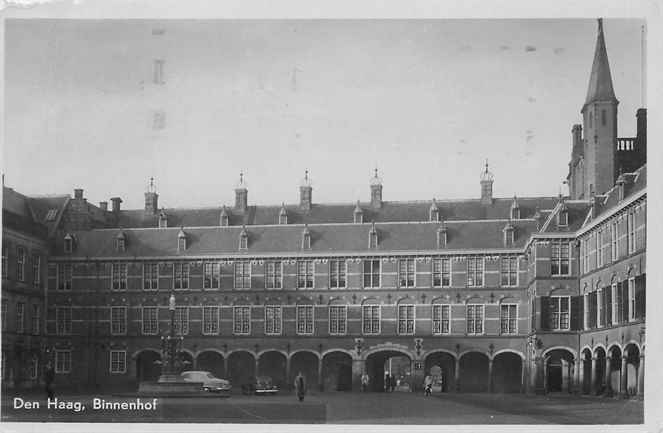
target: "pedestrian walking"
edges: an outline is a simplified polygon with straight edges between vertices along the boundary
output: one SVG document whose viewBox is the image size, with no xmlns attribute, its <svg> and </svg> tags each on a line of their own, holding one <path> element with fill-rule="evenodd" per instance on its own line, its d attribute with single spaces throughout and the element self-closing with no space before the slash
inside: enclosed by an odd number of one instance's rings
<svg viewBox="0 0 663 433">
<path fill-rule="evenodd" d="M 47 396 L 49 400 L 54 398 L 53 384 L 55 377 L 55 373 L 53 368 L 51 362 L 48 362 L 46 366 L 44 375 L 45 389 Z"/>
<path fill-rule="evenodd" d="M 300 370 L 297 375 L 295 379 L 295 383 L 294 383 L 297 396 L 301 403 L 304 399 L 306 392 L 306 381 Z"/>
<path fill-rule="evenodd" d="M 427 375 L 424 380 L 425 397 L 426 396 L 430 396 L 432 393 L 432 377 L 429 375 Z"/>
<path fill-rule="evenodd" d="M 361 378 L 361 383 L 363 393 L 368 391 L 369 380 L 369 377 L 367 373 L 364 373 Z"/>
<path fill-rule="evenodd" d="M 384 382 L 384 390 L 385 392 L 389 392 L 390 390 L 390 376 L 388 372 L 385 373 Z"/>
<path fill-rule="evenodd" d="M 394 374 L 390 375 L 390 386 L 391 392 L 394 392 L 396 385 L 396 379 Z"/>
</svg>

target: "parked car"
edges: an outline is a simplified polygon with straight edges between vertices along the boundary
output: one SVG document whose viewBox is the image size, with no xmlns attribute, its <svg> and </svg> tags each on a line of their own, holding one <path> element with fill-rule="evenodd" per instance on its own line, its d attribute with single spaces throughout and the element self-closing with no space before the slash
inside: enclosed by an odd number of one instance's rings
<svg viewBox="0 0 663 433">
<path fill-rule="evenodd" d="M 210 392 L 215 392 L 226 395 L 229 395 L 231 388 L 231 384 L 228 380 L 215 377 L 212 373 L 205 371 L 186 371 L 181 373 L 181 377 L 187 382 L 202 382 L 202 390 Z"/>
<path fill-rule="evenodd" d="M 244 394 L 267 395 L 273 395 L 277 394 L 279 390 L 277 386 L 273 384 L 272 378 L 268 376 L 258 376 L 253 381 L 242 386 L 242 390 Z"/>
</svg>

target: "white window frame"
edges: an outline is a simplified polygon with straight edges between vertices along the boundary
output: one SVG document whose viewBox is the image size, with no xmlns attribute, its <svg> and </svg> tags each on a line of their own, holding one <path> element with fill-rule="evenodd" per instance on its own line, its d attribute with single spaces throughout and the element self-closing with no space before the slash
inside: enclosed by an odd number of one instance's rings
<svg viewBox="0 0 663 433">
<path fill-rule="evenodd" d="M 610 221 L 611 235 L 611 257 L 613 262 L 617 260 L 619 255 L 618 253 L 619 249 L 618 223 L 618 219 L 615 218 Z"/>
<path fill-rule="evenodd" d="M 233 308 L 233 335 L 251 335 L 252 320 L 251 319 L 251 306 L 247 305 L 234 305 Z M 247 329 L 243 326 L 247 323 Z M 241 315 L 243 317 L 238 317 Z M 241 314 L 237 313 L 241 312 Z"/>
<path fill-rule="evenodd" d="M 73 265 L 70 263 L 58 263 L 56 269 L 56 277 L 57 285 L 56 289 L 59 291 L 71 291 L 73 284 Z"/>
<path fill-rule="evenodd" d="M 414 258 L 400 258 L 398 261 L 398 288 L 412 288 L 416 287 L 416 262 Z"/>
<path fill-rule="evenodd" d="M 379 335 L 381 332 L 381 315 L 382 309 L 379 304 L 370 304 L 366 305 L 362 305 L 362 335 Z M 366 326 L 366 319 L 367 321 L 366 312 L 367 308 L 372 311 L 370 312 L 377 311 L 377 330 L 376 332 L 373 326 L 373 321 L 376 320 L 373 313 L 371 313 L 370 324 L 370 329 L 367 333 Z"/>
<path fill-rule="evenodd" d="M 413 304 L 398 304 L 397 307 L 397 331 L 398 335 L 414 335 L 416 331 L 416 306 Z M 403 312 L 405 312 L 405 317 L 401 317 Z M 412 318 L 409 317 L 410 311 Z M 400 325 L 404 324 L 404 328 Z"/>
<path fill-rule="evenodd" d="M 221 262 L 203 262 L 203 289 L 219 289 L 221 286 Z"/>
<path fill-rule="evenodd" d="M 55 350 L 55 374 L 67 374 L 71 372 L 72 362 L 72 350 Z"/>
<path fill-rule="evenodd" d="M 466 321 L 466 334 L 471 335 L 485 335 L 485 304 L 472 303 L 474 304 L 467 304 L 465 317 Z M 477 332 L 477 308 L 481 307 L 481 330 Z M 470 316 L 470 311 L 472 311 L 472 326 L 470 330 L 470 323 L 468 319 Z"/>
<path fill-rule="evenodd" d="M 219 306 L 211 306 L 207 305 L 202 307 L 202 335 L 219 335 Z"/>
<path fill-rule="evenodd" d="M 282 335 L 283 331 L 283 319 L 282 315 L 283 311 L 283 307 L 280 305 L 265 305 L 264 315 L 265 314 L 264 322 L 265 330 L 264 328 L 265 335 L 275 336 Z M 268 313 L 268 310 L 272 312 L 271 317 Z"/>
<path fill-rule="evenodd" d="M 333 259 L 329 261 L 329 287 L 332 289 L 341 289 L 347 287 L 347 262 L 343 259 Z"/>
<path fill-rule="evenodd" d="M 183 261 L 179 262 L 173 262 L 173 290 L 188 290 L 190 285 L 189 283 L 190 273 L 189 263 Z M 177 271 L 179 266 L 179 272 Z"/>
<path fill-rule="evenodd" d="M 315 331 L 315 309 L 314 305 L 310 304 L 303 305 L 296 305 L 296 335 L 313 335 Z M 310 323 L 305 313 L 302 317 L 302 311 L 310 311 Z M 310 330 L 308 329 L 310 324 Z M 299 326 L 303 324 L 303 326 Z"/>
<path fill-rule="evenodd" d="M 16 307 L 16 333 L 21 334 L 25 332 L 25 302 L 17 302 Z"/>
<path fill-rule="evenodd" d="M 251 289 L 251 273 L 252 269 L 251 262 L 247 260 L 242 260 L 234 262 L 234 289 L 245 290 Z"/>
<path fill-rule="evenodd" d="M 149 291 L 153 291 L 158 290 L 159 274 L 159 268 L 158 263 L 152 262 L 143 263 L 143 290 Z"/>
<path fill-rule="evenodd" d="M 297 260 L 297 267 L 296 271 L 297 281 L 297 289 L 315 289 L 315 268 L 313 260 Z M 302 270 L 302 265 L 303 267 L 303 273 Z"/>
<path fill-rule="evenodd" d="M 619 323 L 618 316 L 618 310 L 619 306 L 617 296 L 617 283 L 613 282 L 611 285 L 611 318 L 611 322 L 613 326 Z"/>
<path fill-rule="evenodd" d="M 583 329 L 587 331 L 590 327 L 589 328 L 590 310 L 590 297 L 589 293 L 585 293 L 583 296 Z"/>
<path fill-rule="evenodd" d="M 519 263 L 518 256 L 502 256 L 500 259 L 500 287 L 513 287 L 518 286 L 519 278 Z M 504 282 L 504 276 L 506 275 L 507 279 L 506 285 Z M 506 264 L 506 274 L 505 273 L 505 262 Z M 511 277 L 514 276 L 513 280 Z"/>
<path fill-rule="evenodd" d="M 282 261 L 269 261 L 265 262 L 265 288 L 275 290 L 282 289 L 283 270 Z"/>
<path fill-rule="evenodd" d="M 433 287 L 451 287 L 451 259 L 447 257 L 439 257 L 433 259 L 432 264 L 431 272 L 432 272 L 431 278 Z M 439 284 L 436 284 L 436 275 L 439 274 Z M 436 266 L 440 268 L 436 271 Z M 445 271 L 445 264 L 447 269 L 445 273 Z M 445 285 L 445 276 L 447 279 Z"/>
<path fill-rule="evenodd" d="M 597 245 L 597 268 L 601 268 L 604 264 L 603 243 L 603 229 L 599 228 L 596 235 L 597 237 L 596 241 Z"/>
<path fill-rule="evenodd" d="M 476 257 L 472 256 L 466 258 L 466 281 L 467 287 L 483 287 L 485 283 L 485 262 L 484 257 Z M 482 268 L 479 272 L 479 265 Z M 478 281 L 480 277 L 481 281 Z M 472 271 L 469 269 L 473 268 Z"/>
<path fill-rule="evenodd" d="M 56 309 L 56 335 L 71 335 L 72 331 L 72 314 L 73 314 L 71 306 L 57 306 Z"/>
<path fill-rule="evenodd" d="M 596 291 L 597 295 L 596 297 L 597 307 L 597 318 L 596 322 L 597 328 L 601 328 L 605 325 L 602 320 L 603 306 L 603 301 L 604 293 L 603 288 L 598 288 Z"/>
<path fill-rule="evenodd" d="M 189 306 L 176 306 L 175 309 L 174 321 L 175 333 L 180 336 L 185 336 L 189 334 Z"/>
<path fill-rule="evenodd" d="M 347 335 L 347 306 L 343 305 L 329 305 L 329 335 Z M 332 311 L 336 311 L 336 317 L 332 317 L 333 315 Z M 336 323 L 335 327 L 331 324 Z"/>
<path fill-rule="evenodd" d="M 571 326 L 571 300 L 570 296 L 551 296 L 550 299 L 552 300 L 556 300 L 556 308 L 557 312 L 549 311 L 550 316 L 549 318 L 550 322 L 556 313 L 557 316 L 554 326 L 549 327 L 554 331 L 569 331 Z M 568 308 L 567 312 L 563 314 L 561 307 L 562 299 L 566 299 Z M 566 322 L 567 322 L 568 326 L 564 328 L 561 327 L 562 322 L 562 318 L 564 314 L 568 315 Z"/>
<path fill-rule="evenodd" d="M 450 334 L 451 328 L 451 309 L 449 304 L 432 304 L 432 335 L 443 335 Z M 436 322 L 439 323 L 439 332 L 436 328 Z M 447 312 L 447 319 L 444 319 L 445 314 L 444 313 L 445 309 Z M 446 328 L 444 327 L 446 322 Z"/>
<path fill-rule="evenodd" d="M 112 262 L 111 267 L 111 291 L 126 291 L 128 283 L 128 267 L 126 262 Z"/>
<path fill-rule="evenodd" d="M 110 331 L 111 335 L 126 335 L 127 331 L 127 306 L 111 306 L 110 311 Z M 115 319 L 114 312 L 121 312 L 121 316 L 117 326 L 115 324 Z"/>
<path fill-rule="evenodd" d="M 33 286 L 38 288 L 40 286 L 41 282 L 41 256 L 37 254 L 33 254 L 32 257 L 33 284 Z"/>
<path fill-rule="evenodd" d="M 635 220 L 635 216 L 634 211 L 632 208 L 628 210 L 627 217 L 627 242 L 628 247 L 627 249 L 629 255 L 635 252 L 635 241 L 636 237 Z"/>
<path fill-rule="evenodd" d="M 143 306 L 141 309 L 141 330 L 142 335 L 157 335 L 159 332 L 159 307 L 155 306 Z M 151 316 L 150 312 L 154 312 L 154 317 L 149 317 Z M 147 328 L 146 324 L 151 325 Z M 152 328 L 152 324 L 156 325 Z"/>
<path fill-rule="evenodd" d="M 571 259 L 570 261 L 571 253 L 571 249 L 568 240 L 551 240 L 551 276 L 554 277 L 565 276 L 569 276 L 571 272 Z M 556 262 L 558 273 L 553 272 L 553 262 Z M 562 272 L 562 265 L 566 262 L 567 273 Z M 557 247 L 558 255 L 556 258 L 555 249 Z M 566 258 L 562 253 L 564 249 L 566 252 Z M 596 245 L 595 240 L 593 243 L 595 248 Z M 592 235 L 595 236 L 595 233 Z"/>
<path fill-rule="evenodd" d="M 628 299 L 629 297 L 628 304 L 628 322 L 632 322 L 636 320 L 636 312 L 635 289 L 635 278 L 631 276 L 628 280 Z"/>
<path fill-rule="evenodd" d="M 365 288 L 380 288 L 381 282 L 381 259 L 366 259 L 362 261 L 362 286 Z M 370 285 L 366 285 L 366 264 L 370 262 L 370 271 L 368 273 L 370 280 Z M 374 271 L 374 265 L 376 262 L 378 266 L 377 274 Z M 377 275 L 377 285 L 375 280 L 376 276 Z"/>
<path fill-rule="evenodd" d="M 41 331 L 41 306 L 38 304 L 32 304 L 31 330 L 32 335 L 40 335 Z"/>
<path fill-rule="evenodd" d="M 109 372 L 112 374 L 125 374 L 127 370 L 126 356 L 126 350 L 109 350 Z"/>
<path fill-rule="evenodd" d="M 26 255 L 26 251 L 25 247 L 19 245 L 16 249 L 17 253 L 16 261 L 17 265 L 16 272 L 17 277 L 17 281 L 24 282 L 25 280 L 25 269 Z"/>
<path fill-rule="evenodd" d="M 514 303 L 500 303 L 500 335 L 514 335 L 518 334 L 518 304 Z M 502 315 L 502 310 L 505 306 L 507 310 L 507 315 L 506 319 L 507 323 L 506 326 L 507 330 L 505 332 L 503 322 L 505 320 Z M 515 317 L 511 317 L 511 307 L 515 307 Z M 511 324 L 513 320 L 514 324 L 513 330 L 511 330 Z"/>
</svg>

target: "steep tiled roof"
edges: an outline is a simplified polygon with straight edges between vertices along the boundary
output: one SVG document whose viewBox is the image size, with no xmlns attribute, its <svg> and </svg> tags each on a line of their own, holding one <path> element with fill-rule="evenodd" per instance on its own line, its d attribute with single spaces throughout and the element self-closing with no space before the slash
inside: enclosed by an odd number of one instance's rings
<svg viewBox="0 0 663 433">
<path fill-rule="evenodd" d="M 12 228 L 40 237 L 44 237 L 48 234 L 46 226 L 42 224 L 31 204 L 31 200 L 27 197 L 7 187 L 3 187 L 3 226 Z"/>
<path fill-rule="evenodd" d="M 68 195 L 56 195 L 52 196 L 29 197 L 30 205 L 38 222 L 47 226 L 49 233 L 54 230 L 66 205 L 70 198 Z"/>
<path fill-rule="evenodd" d="M 457 200 L 436 200 L 441 219 L 450 220 L 508 219 L 512 198 L 496 198 L 491 205 L 483 205 L 479 199 Z M 365 222 L 415 222 L 428 221 L 430 208 L 432 201 L 412 201 L 410 202 L 383 202 L 381 208 L 374 208 L 368 203 L 360 203 Z M 357 203 L 331 204 L 318 204 L 314 203 L 310 211 L 306 212 L 297 205 L 285 205 L 289 224 L 304 224 L 351 223 Z M 169 226 L 202 227 L 219 226 L 222 207 L 192 209 L 176 208 L 165 209 Z M 229 215 L 230 226 L 248 225 L 269 225 L 278 223 L 278 217 L 283 205 L 271 206 L 258 206 L 250 206 L 245 214 L 230 208 L 226 208 Z M 142 210 L 122 210 L 114 227 L 135 228 L 158 227 L 158 215 L 148 214 Z M 521 218 L 531 218 L 537 209 L 553 209 L 556 200 L 550 196 L 538 198 L 518 198 Z"/>
<path fill-rule="evenodd" d="M 624 197 L 625 199 L 638 193 L 646 188 L 647 179 L 647 166 L 643 165 L 633 173 L 626 173 L 622 175 L 627 181 L 625 188 Z M 595 213 L 595 217 L 597 217 L 613 208 L 619 204 L 619 194 L 618 187 L 615 186 L 606 192 L 604 200 L 600 203 L 599 208 Z"/>
<path fill-rule="evenodd" d="M 548 215 L 549 219 L 548 223 L 543 231 L 546 233 L 573 232 L 579 229 L 582 225 L 591 207 L 590 203 L 586 201 L 565 201 L 564 204 L 568 213 L 568 224 L 564 226 L 559 226 L 557 216 L 561 210 L 561 206 L 557 206 L 552 213 Z"/>
<path fill-rule="evenodd" d="M 301 225 L 246 226 L 248 234 L 248 250 L 239 252 L 239 237 L 242 226 L 183 228 L 187 238 L 187 250 L 178 252 L 177 237 L 181 229 L 177 227 L 162 229 L 123 229 L 126 239 L 126 252 L 122 253 L 115 250 L 114 240 L 120 230 L 110 229 L 72 232 L 76 242 L 73 257 L 195 256 L 202 255 L 233 254 L 296 253 L 301 252 L 301 236 L 305 226 Z M 307 225 L 311 235 L 311 247 L 306 253 L 354 253 L 365 252 L 437 250 L 437 230 L 441 224 L 430 222 L 415 223 L 379 223 L 375 225 L 379 238 L 378 249 L 368 250 L 368 235 L 373 224 L 335 224 Z M 486 221 L 452 221 L 445 223 L 448 230 L 448 241 L 446 249 L 503 249 L 503 229 L 509 220 L 490 220 Z M 523 247 L 527 239 L 537 228 L 534 220 L 511 221 L 515 228 L 515 248 Z M 62 239 L 56 239 L 58 255 L 62 254 Z"/>
</svg>

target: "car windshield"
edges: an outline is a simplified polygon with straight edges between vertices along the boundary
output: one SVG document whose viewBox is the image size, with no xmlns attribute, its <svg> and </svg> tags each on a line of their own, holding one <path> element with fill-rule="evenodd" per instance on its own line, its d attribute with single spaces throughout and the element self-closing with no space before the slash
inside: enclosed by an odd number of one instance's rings
<svg viewBox="0 0 663 433">
<path fill-rule="evenodd" d="M 210 379 L 216 379 L 216 377 L 211 373 L 207 372 L 206 375 L 207 378 Z"/>
<path fill-rule="evenodd" d="M 271 385 L 272 379 L 271 381 L 271 377 L 261 376 L 262 377 L 257 377 L 257 383 L 261 384 L 262 385 Z"/>
</svg>

